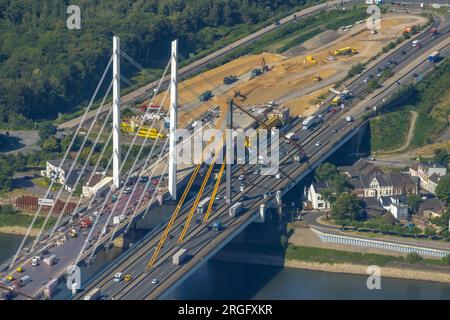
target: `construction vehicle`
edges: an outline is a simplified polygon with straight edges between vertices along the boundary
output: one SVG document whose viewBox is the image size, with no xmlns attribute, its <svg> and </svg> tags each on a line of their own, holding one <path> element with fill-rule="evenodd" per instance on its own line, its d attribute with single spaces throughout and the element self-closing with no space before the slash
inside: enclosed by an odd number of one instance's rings
<svg viewBox="0 0 450 320">
<path fill-rule="evenodd" d="M 228 85 L 234 83 L 236 80 L 237 82 L 237 77 L 234 75 L 229 75 L 231 76 L 227 76 L 223 78 L 223 83 L 224 85 Z"/>
<path fill-rule="evenodd" d="M 258 76 L 262 74 L 262 70 L 260 68 L 257 68 L 253 69 L 250 73 L 251 78 Z"/>
<path fill-rule="evenodd" d="M 7 278 L 7 280 L 12 282 L 12 281 L 16 280 L 15 279 L 13 275 L 8 275 Z"/>
<path fill-rule="evenodd" d="M 69 234 L 69 237 L 73 238 L 77 237 L 77 232 L 75 228 L 71 228 L 69 231 L 68 236 Z"/>
<path fill-rule="evenodd" d="M 322 77 L 321 79 L 320 75 L 316 75 L 314 78 L 314 82 L 318 82 L 322 81 Z"/>
<path fill-rule="evenodd" d="M 242 94 L 240 90 L 234 90 L 234 96 L 235 98 L 239 98 L 241 102 L 242 101 L 245 101 L 247 98 L 247 96 L 243 94 Z"/>
<path fill-rule="evenodd" d="M 138 133 L 138 136 L 145 138 L 157 139 L 161 139 L 165 138 L 166 135 L 159 132 L 158 131 L 156 128 L 146 127 L 144 127 L 140 129 Z"/>
<path fill-rule="evenodd" d="M 308 55 L 306 58 L 306 62 L 313 63 L 311 64 L 316 64 L 318 63 L 317 59 L 313 56 L 312 55 Z"/>
<path fill-rule="evenodd" d="M 16 269 L 17 274 L 18 273 L 22 273 L 23 271 L 23 270 L 22 266 L 18 266 Z"/>
<path fill-rule="evenodd" d="M 345 48 L 337 49 L 334 52 L 334 54 L 335 56 L 340 55 L 351 55 L 356 54 L 359 52 L 355 49 L 357 48 L 349 47 L 343 47 Z"/>
<path fill-rule="evenodd" d="M 265 59 L 263 58 L 262 57 L 261 64 L 261 70 L 262 72 L 266 72 L 270 71 L 269 67 L 266 63 Z"/>
<path fill-rule="evenodd" d="M 172 259 L 172 263 L 175 265 L 180 265 L 185 261 L 186 261 L 189 256 L 188 250 L 183 248 L 173 255 Z"/>
<path fill-rule="evenodd" d="M 212 98 L 212 92 L 209 90 L 204 92 L 199 96 L 199 100 L 202 102 L 205 102 Z"/>
</svg>

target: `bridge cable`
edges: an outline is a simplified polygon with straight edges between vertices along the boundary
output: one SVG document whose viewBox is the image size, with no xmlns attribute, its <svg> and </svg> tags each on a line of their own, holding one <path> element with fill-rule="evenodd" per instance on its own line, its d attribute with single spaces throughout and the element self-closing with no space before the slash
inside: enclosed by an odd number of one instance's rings
<svg viewBox="0 0 450 320">
<path fill-rule="evenodd" d="M 86 117 L 101 86 L 108 70 L 112 62 L 112 55 L 109 61 L 99 82 L 90 101 L 74 134 L 68 148 L 65 153 L 62 160 L 61 159 L 60 166 L 63 165 L 78 134 Z M 28 228 L 26 233 L 21 242 L 16 252 L 11 261 L 9 268 L 12 269 L 16 260 L 18 257 L 31 231 L 42 208 L 42 204 L 40 204 Z M 53 188 L 54 180 L 52 180 L 44 196 L 45 199 L 47 199 L 51 189 Z"/>
</svg>

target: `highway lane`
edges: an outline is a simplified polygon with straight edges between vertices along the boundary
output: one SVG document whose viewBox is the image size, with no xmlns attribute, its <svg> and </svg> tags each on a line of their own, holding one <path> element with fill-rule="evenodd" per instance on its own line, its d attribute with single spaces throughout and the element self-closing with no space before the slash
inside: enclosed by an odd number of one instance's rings
<svg viewBox="0 0 450 320">
<path fill-rule="evenodd" d="M 158 276 L 163 277 L 170 273 L 166 269 L 173 269 L 177 266 L 170 266 L 170 255 L 161 263 L 164 263 L 166 267 L 162 268 L 160 264 L 155 270 L 155 271 L 146 277 L 147 280 L 153 278 Z M 144 289 L 149 286 L 148 281 L 138 283 L 138 288 L 132 291 L 129 296 L 124 296 L 124 298 L 134 298 L 143 297 L 139 295 L 144 292 L 148 292 L 148 289 Z M 341 131 L 346 125 L 345 120 L 341 117 L 336 123 L 332 130 Z M 323 140 L 323 144 L 329 143 L 334 135 L 330 134 L 331 130 L 327 130 L 324 135 L 319 139 Z M 307 145 L 306 148 L 307 152 L 314 152 L 314 147 Z M 205 242 L 205 240 L 200 236 L 196 241 Z M 192 249 L 195 253 L 196 245 L 194 242 Z M 365 110 L 360 110 L 359 116 L 363 114 Z M 158 287 L 158 284 L 155 284 L 154 287 Z M 141 261 L 145 264 L 145 259 Z M 224 213 L 226 216 L 226 209 Z"/>
</svg>

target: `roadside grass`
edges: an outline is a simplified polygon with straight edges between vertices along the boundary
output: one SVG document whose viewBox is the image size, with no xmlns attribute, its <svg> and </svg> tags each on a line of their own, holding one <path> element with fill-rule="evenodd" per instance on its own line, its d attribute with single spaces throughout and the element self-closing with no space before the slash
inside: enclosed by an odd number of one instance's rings
<svg viewBox="0 0 450 320">
<path fill-rule="evenodd" d="M 408 110 L 402 110 L 383 114 L 370 120 L 371 140 L 372 151 L 377 152 L 394 150 L 400 147 L 405 143 L 409 129 L 412 116 Z"/>
<path fill-rule="evenodd" d="M 44 177 L 38 177 L 32 179 L 33 184 L 37 185 L 43 188 L 48 188 L 50 184 L 51 183 L 49 179 Z M 62 184 L 54 183 L 51 189 L 52 191 L 56 191 L 60 189 Z"/>
<path fill-rule="evenodd" d="M 424 258 L 414 263 L 408 263 L 408 257 L 366 253 L 351 252 L 331 249 L 311 247 L 291 245 L 287 248 L 285 258 L 288 260 L 296 260 L 310 262 L 314 262 L 326 264 L 344 263 L 355 264 L 372 265 L 385 266 L 390 263 L 402 263 L 416 265 L 450 266 L 443 260 Z"/>
<path fill-rule="evenodd" d="M 25 214 L 16 212 L 14 213 L 0 213 L 0 227 L 21 227 L 28 228 L 31 223 L 33 219 L 33 215 Z M 34 228 L 41 228 L 45 219 L 45 216 L 38 216 L 35 222 Z M 50 217 L 47 223 L 46 228 L 48 228 L 54 225 L 56 221 L 56 218 Z"/>
</svg>

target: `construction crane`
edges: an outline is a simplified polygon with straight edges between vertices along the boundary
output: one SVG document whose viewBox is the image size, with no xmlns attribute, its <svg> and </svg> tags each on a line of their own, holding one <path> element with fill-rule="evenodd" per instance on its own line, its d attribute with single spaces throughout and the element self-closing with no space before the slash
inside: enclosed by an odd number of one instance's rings
<svg viewBox="0 0 450 320">
<path fill-rule="evenodd" d="M 262 128 L 262 129 L 266 129 L 269 125 L 267 123 L 262 121 L 251 113 L 241 106 L 237 105 L 236 103 L 232 102 L 234 107 L 238 108 L 240 110 L 255 120 Z M 282 136 L 281 138 L 286 140 L 290 143 L 297 147 L 300 153 L 300 158 L 304 158 L 307 157 L 306 153 L 302 146 L 298 143 L 292 139 L 290 139 L 286 136 Z"/>
<path fill-rule="evenodd" d="M 21 291 L 18 291 L 13 288 L 5 286 L 0 284 L 0 289 L 2 289 L 6 291 L 5 296 L 7 299 L 11 299 L 16 295 L 20 295 L 28 299 L 34 300 L 35 298 L 33 297 L 20 292 Z"/>
<path fill-rule="evenodd" d="M 240 90 L 234 90 L 234 96 L 235 98 L 239 98 L 241 102 L 242 101 L 245 101 L 247 98 L 247 96 L 243 94 L 242 94 Z"/>
<path fill-rule="evenodd" d="M 261 63 L 261 70 L 264 72 L 268 72 L 270 70 L 268 65 L 266 63 L 265 58 L 262 58 Z"/>
</svg>

